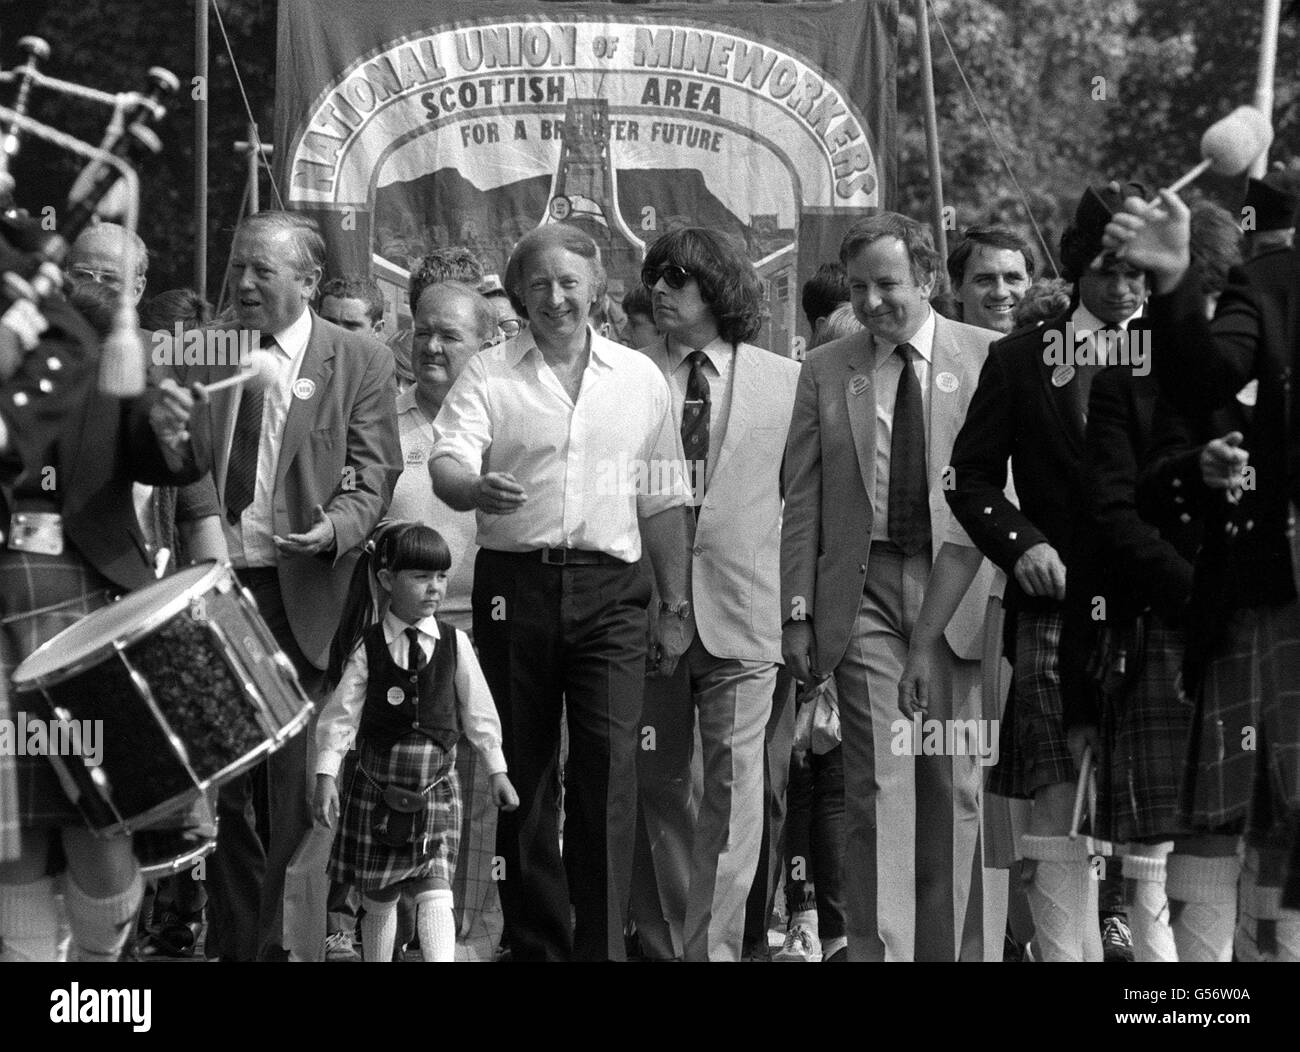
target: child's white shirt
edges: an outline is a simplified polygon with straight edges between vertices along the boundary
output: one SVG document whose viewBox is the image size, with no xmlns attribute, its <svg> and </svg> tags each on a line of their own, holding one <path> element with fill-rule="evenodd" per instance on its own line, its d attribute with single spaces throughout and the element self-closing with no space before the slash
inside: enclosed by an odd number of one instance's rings
<svg viewBox="0 0 1300 1052">
<path fill-rule="evenodd" d="M 456 630 L 458 657 L 454 683 L 462 732 L 483 757 L 489 775 L 507 771 L 501 725 L 494 702 L 469 638 L 463 631 Z M 367 692 L 368 668 L 365 645 L 361 641 L 347 659 L 339 684 L 321 712 L 316 733 L 317 760 L 316 773 L 336 776 L 356 737 Z M 434 617 L 425 618 L 410 626 L 390 612 L 385 615 L 382 624 L 390 655 L 400 667 L 407 668 L 409 653 L 409 637 L 405 634 L 408 627 L 414 627 L 419 631 L 418 642 L 426 662 L 430 660 L 440 639 L 439 628 Z"/>
</svg>

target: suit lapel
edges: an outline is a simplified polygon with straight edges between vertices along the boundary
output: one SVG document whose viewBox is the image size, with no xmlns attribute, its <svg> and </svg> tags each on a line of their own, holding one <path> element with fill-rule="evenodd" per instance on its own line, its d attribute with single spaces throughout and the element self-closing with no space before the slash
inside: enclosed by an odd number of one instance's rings
<svg viewBox="0 0 1300 1052">
<path fill-rule="evenodd" d="M 307 390 L 306 380 L 311 382 L 310 397 L 298 397 L 291 388 L 285 425 L 276 470 L 276 490 L 310 429 L 318 417 L 319 409 L 325 399 L 334 368 L 333 359 L 335 354 L 333 344 L 322 333 L 317 320 L 313 314 L 311 333 L 298 376 L 292 388 Z"/>
<path fill-rule="evenodd" d="M 948 462 L 962 417 L 960 402 L 963 395 L 963 385 L 971 381 L 966 377 L 962 349 L 943 318 L 936 313 L 936 322 L 931 354 L 929 417 L 927 461 L 929 489 L 942 484 L 944 470 L 949 466 Z M 953 377 L 957 383 L 945 379 L 941 382 L 940 377 Z"/>
<path fill-rule="evenodd" d="M 711 474 L 715 476 L 741 443 L 748 441 L 753 422 L 754 409 L 762 395 L 761 377 L 756 355 L 769 353 L 740 344 L 736 346 L 732 366 L 733 370 L 731 399 L 728 419 L 725 423 L 723 442 Z"/>
<path fill-rule="evenodd" d="M 864 332 L 846 353 L 846 370 L 844 385 L 847 412 L 864 488 L 870 505 L 874 497 L 875 481 L 876 398 L 874 388 L 875 363 L 874 358 L 874 341 Z"/>
<path fill-rule="evenodd" d="M 1035 365 L 1048 403 L 1057 419 L 1059 431 L 1064 435 L 1076 454 L 1081 454 L 1083 447 L 1083 430 L 1084 424 L 1077 407 L 1074 384 L 1078 381 L 1072 376 L 1068 383 L 1058 386 L 1053 381 L 1054 372 L 1059 367 L 1047 363 L 1045 354 L 1036 355 Z M 1065 326 L 1072 313 L 1072 307 L 1050 323 L 1050 327 L 1058 331 L 1063 341 L 1068 333 Z M 1074 347 L 1065 347 L 1068 360 L 1072 362 L 1074 358 Z M 1041 332 L 1045 338 L 1049 328 L 1045 326 Z M 1046 338 L 1042 346 L 1047 347 Z"/>
</svg>

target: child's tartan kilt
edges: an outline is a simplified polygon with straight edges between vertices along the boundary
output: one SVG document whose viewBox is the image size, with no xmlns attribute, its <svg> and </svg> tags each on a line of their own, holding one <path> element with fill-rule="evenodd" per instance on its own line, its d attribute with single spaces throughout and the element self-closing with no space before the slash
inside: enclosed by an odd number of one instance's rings
<svg viewBox="0 0 1300 1052">
<path fill-rule="evenodd" d="M 441 878 L 449 889 L 455 870 L 461 834 L 461 801 L 455 765 L 456 749 L 445 752 L 423 734 L 408 734 L 386 752 L 362 742 L 351 783 L 340 787 L 341 809 L 340 826 L 331 851 L 328 872 L 332 880 L 355 885 L 362 893 L 374 892 L 411 879 Z M 383 793 L 377 785 L 419 791 L 437 780 L 438 784 L 428 795 L 427 839 L 395 848 L 376 841 L 371 831 L 371 816 Z"/>
</svg>

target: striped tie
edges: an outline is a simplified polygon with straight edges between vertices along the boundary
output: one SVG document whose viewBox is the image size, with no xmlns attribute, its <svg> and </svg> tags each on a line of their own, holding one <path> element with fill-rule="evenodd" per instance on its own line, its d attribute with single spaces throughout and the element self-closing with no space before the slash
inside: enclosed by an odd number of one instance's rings
<svg viewBox="0 0 1300 1052">
<path fill-rule="evenodd" d="M 264 392 L 260 387 L 245 385 L 238 389 L 239 400 L 227 469 L 224 493 L 227 519 L 233 527 L 239 524 L 243 511 L 251 504 L 254 496 L 263 418 Z M 275 339 L 266 336 L 261 343 L 265 349 L 275 348 Z"/>
<path fill-rule="evenodd" d="M 681 436 L 692 487 L 694 512 L 698 518 L 704 493 L 709 445 L 710 413 L 710 392 L 709 383 L 704 371 L 704 364 L 708 359 L 703 351 L 697 350 L 688 355 L 691 369 L 687 385 L 681 429 Z"/>
</svg>

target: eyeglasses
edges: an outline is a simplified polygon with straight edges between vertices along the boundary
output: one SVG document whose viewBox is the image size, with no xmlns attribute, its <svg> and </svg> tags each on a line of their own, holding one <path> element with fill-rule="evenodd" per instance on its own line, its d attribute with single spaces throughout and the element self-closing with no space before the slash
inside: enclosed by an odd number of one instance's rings
<svg viewBox="0 0 1300 1052">
<path fill-rule="evenodd" d="M 658 282 L 661 277 L 671 290 L 681 290 L 694 276 L 688 269 L 675 264 L 664 264 L 657 267 L 647 266 L 643 268 L 641 276 L 643 284 L 648 288 L 653 288 Z"/>
<path fill-rule="evenodd" d="M 105 271 L 93 269 L 87 266 L 78 264 L 68 268 L 68 276 L 78 283 L 91 282 L 100 283 L 119 290 L 123 287 L 123 283 L 118 273 L 114 271 Z"/>
<path fill-rule="evenodd" d="M 525 323 L 522 319 L 514 318 L 499 320 L 497 324 L 499 329 L 503 335 L 509 338 L 518 335 L 524 327 Z"/>
</svg>

